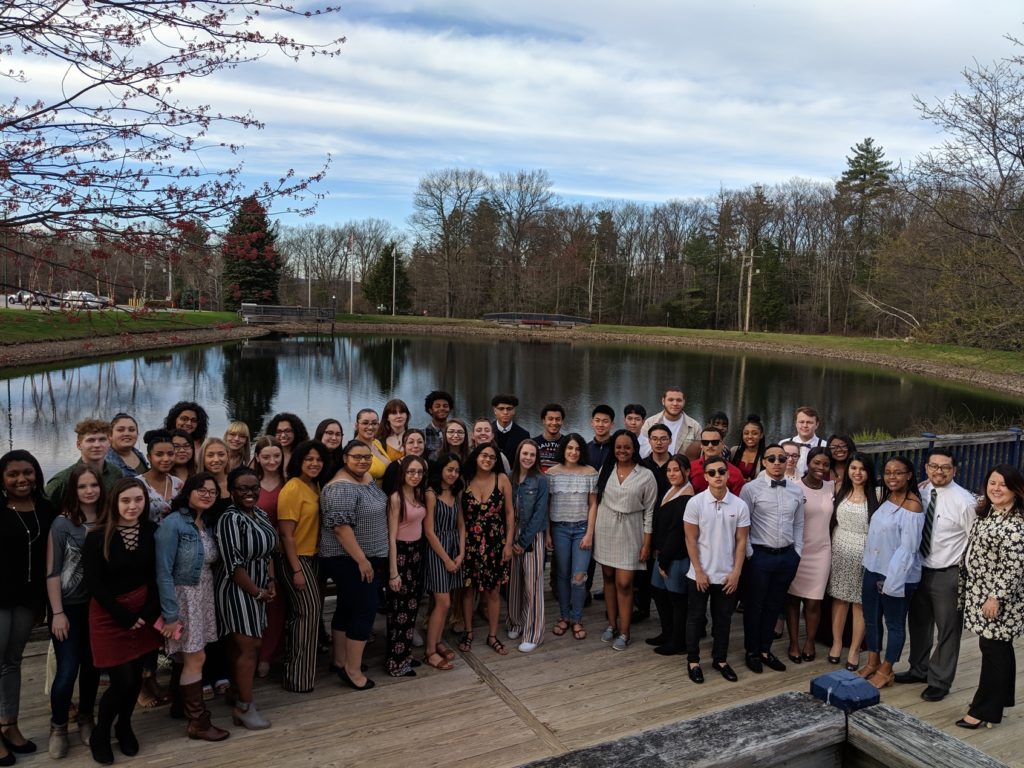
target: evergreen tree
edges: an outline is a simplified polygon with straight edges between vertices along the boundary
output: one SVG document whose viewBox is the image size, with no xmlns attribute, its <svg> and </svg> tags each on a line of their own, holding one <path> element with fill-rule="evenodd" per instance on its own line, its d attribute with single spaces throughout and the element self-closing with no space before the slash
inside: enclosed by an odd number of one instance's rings
<svg viewBox="0 0 1024 768">
<path fill-rule="evenodd" d="M 853 147 L 853 155 L 847 157 L 847 168 L 836 183 L 837 205 L 845 220 L 855 248 L 872 247 L 876 242 L 881 230 L 881 221 L 887 199 L 891 196 L 893 190 L 890 184 L 893 168 L 892 163 L 885 159 L 883 147 L 875 146 L 872 137 L 868 137 Z"/>
<path fill-rule="evenodd" d="M 242 302 L 253 302 L 265 304 L 277 304 L 282 261 L 275 248 L 277 229 L 269 224 L 266 210 L 256 197 L 252 196 L 243 200 L 238 212 L 234 216 L 222 247 L 223 261 L 224 304 L 227 310 L 237 309 Z"/>
<path fill-rule="evenodd" d="M 405 313 L 411 311 L 412 305 L 413 288 L 408 276 L 406 264 L 398 252 L 398 247 L 396 241 L 390 241 L 381 251 L 371 264 L 362 284 L 363 295 L 374 307 L 383 306 L 390 312 L 392 300 L 392 278 L 394 274 L 396 288 L 394 292 L 396 313 Z"/>
</svg>

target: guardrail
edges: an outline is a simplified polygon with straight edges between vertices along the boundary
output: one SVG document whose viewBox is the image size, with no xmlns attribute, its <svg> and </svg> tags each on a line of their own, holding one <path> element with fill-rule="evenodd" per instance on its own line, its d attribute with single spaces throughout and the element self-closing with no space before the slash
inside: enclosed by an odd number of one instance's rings
<svg viewBox="0 0 1024 768">
<path fill-rule="evenodd" d="M 253 322 L 261 324 L 289 322 L 332 322 L 335 314 L 331 308 L 275 305 L 261 305 L 249 303 L 242 303 L 238 313 L 244 323 L 248 324 Z"/>
<path fill-rule="evenodd" d="M 939 435 L 924 432 L 920 437 L 858 443 L 858 451 L 871 455 L 875 459 L 877 473 L 881 475 L 883 463 L 893 456 L 904 455 L 917 467 L 919 479 L 925 477 L 924 467 L 929 452 L 936 447 L 950 448 L 957 462 L 956 482 L 979 495 L 984 490 L 981 486 L 989 469 L 1002 462 L 1022 470 L 1022 440 L 1024 432 L 1020 427 L 1011 427 L 1004 431 Z"/>
</svg>

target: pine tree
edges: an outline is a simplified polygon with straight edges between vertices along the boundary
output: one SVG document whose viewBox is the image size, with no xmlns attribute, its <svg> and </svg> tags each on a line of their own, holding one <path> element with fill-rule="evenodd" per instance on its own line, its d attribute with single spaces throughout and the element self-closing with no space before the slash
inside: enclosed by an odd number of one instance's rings
<svg viewBox="0 0 1024 768">
<path fill-rule="evenodd" d="M 868 137 L 853 147 L 853 155 L 846 158 L 847 168 L 836 184 L 837 206 L 847 222 L 849 231 L 856 248 L 874 245 L 881 228 L 881 220 L 885 201 L 892 193 L 890 181 L 893 170 L 892 162 L 885 160 L 883 147 L 875 146 L 872 137 Z"/>
<path fill-rule="evenodd" d="M 243 201 L 230 226 L 222 247 L 223 261 L 224 305 L 227 310 L 237 309 L 243 301 L 267 304 L 278 304 L 278 291 L 282 262 L 275 248 L 277 229 L 269 224 L 266 210 L 256 197 L 252 196 Z"/>
<path fill-rule="evenodd" d="M 395 287 L 394 296 L 397 313 L 406 313 L 412 309 L 413 288 L 408 276 L 406 264 L 398 252 L 398 247 L 396 241 L 391 241 L 381 251 L 371 264 L 362 285 L 363 295 L 375 307 L 383 306 L 390 312 L 392 300 L 392 275 L 395 279 Z"/>
</svg>

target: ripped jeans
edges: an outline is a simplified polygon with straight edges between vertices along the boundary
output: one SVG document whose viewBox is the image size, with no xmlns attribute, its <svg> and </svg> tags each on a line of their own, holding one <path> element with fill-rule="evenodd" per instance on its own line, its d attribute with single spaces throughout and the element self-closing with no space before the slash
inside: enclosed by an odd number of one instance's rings
<svg viewBox="0 0 1024 768">
<path fill-rule="evenodd" d="M 551 523 L 555 560 L 556 582 L 561 618 L 568 618 L 572 624 L 581 622 L 586 594 L 587 572 L 593 550 L 584 550 L 579 547 L 587 531 L 587 520 L 576 522 L 555 522 Z"/>
</svg>

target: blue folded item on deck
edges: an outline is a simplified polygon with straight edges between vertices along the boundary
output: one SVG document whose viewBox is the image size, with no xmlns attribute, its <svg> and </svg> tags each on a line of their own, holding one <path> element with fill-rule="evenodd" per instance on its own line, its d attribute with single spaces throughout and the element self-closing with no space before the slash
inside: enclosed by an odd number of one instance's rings
<svg viewBox="0 0 1024 768">
<path fill-rule="evenodd" d="M 847 670 L 839 670 L 815 678 L 811 681 L 810 692 L 813 696 L 846 712 L 853 711 L 877 704 L 880 700 L 880 692 L 865 679 Z"/>
</svg>

